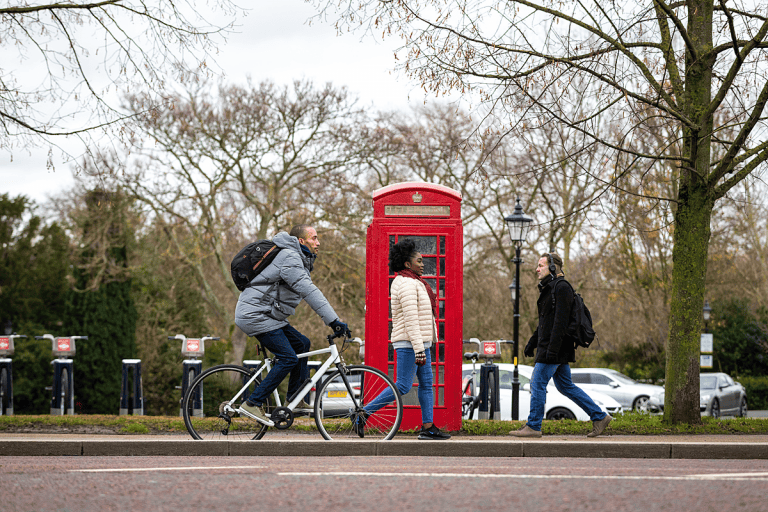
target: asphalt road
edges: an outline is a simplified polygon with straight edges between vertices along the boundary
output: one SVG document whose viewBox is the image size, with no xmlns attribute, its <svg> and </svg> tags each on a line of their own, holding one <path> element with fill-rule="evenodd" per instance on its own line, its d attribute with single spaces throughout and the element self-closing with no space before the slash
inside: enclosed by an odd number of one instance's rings
<svg viewBox="0 0 768 512">
<path fill-rule="evenodd" d="M 181 506 L 188 510 L 298 510 L 325 511 L 363 510 L 386 511 L 421 510 L 440 512 L 458 510 L 592 511 L 603 510 L 639 512 L 668 511 L 768 511 L 768 460 L 640 460 L 632 459 L 359 457 L 70 457 L 0 457 L 1 510 L 5 512 L 25 511 L 178 511 Z"/>
</svg>

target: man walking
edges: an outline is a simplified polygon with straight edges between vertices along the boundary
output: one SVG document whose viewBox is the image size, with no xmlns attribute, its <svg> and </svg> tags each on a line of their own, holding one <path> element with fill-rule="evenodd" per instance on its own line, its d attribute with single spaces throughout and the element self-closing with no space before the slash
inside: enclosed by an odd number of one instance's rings
<svg viewBox="0 0 768 512">
<path fill-rule="evenodd" d="M 559 392 L 572 400 L 588 414 L 593 423 L 593 429 L 586 437 L 595 437 L 601 434 L 613 418 L 605 412 L 582 390 L 572 382 L 569 362 L 575 362 L 575 349 L 573 341 L 567 334 L 574 297 L 573 287 L 564 279 L 562 271 L 563 260 L 555 252 L 541 255 L 536 271 L 539 282 L 540 295 L 537 302 L 539 317 L 538 326 L 525 347 L 524 354 L 529 357 L 536 356 L 534 369 L 530 383 L 531 393 L 530 413 L 527 422 L 521 429 L 509 432 L 511 436 L 537 438 L 542 436 L 541 427 L 545 409 L 546 389 L 550 379 L 554 379 L 555 385 Z"/>
<path fill-rule="evenodd" d="M 281 250 L 270 264 L 242 291 L 236 307 L 235 324 L 248 335 L 255 337 L 278 358 L 276 365 L 241 406 L 239 412 L 269 426 L 275 425 L 264 412 L 263 405 L 269 396 L 290 372 L 287 394 L 289 399 L 297 392 L 308 378 L 307 358 L 297 358 L 296 354 L 309 351 L 310 340 L 290 325 L 287 320 L 303 299 L 324 322 L 338 333 L 352 337 L 347 325 L 341 321 L 322 293 L 313 283 L 310 276 L 320 244 L 316 230 L 308 225 L 293 226 L 290 233 L 280 232 L 272 240 Z M 302 400 L 294 409 L 298 412 L 309 412 L 312 408 Z"/>
</svg>

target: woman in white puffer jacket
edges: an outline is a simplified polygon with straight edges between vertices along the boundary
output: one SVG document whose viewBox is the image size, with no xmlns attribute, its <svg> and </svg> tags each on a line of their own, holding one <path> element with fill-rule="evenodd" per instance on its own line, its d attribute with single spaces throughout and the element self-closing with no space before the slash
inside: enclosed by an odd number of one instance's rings
<svg viewBox="0 0 768 512">
<path fill-rule="evenodd" d="M 406 239 L 391 247 L 389 258 L 390 268 L 396 275 L 390 287 L 392 325 L 391 341 L 397 357 L 397 377 L 396 386 L 403 396 L 411 390 L 415 374 L 418 379 L 418 397 L 422 415 L 422 428 L 418 439 L 429 440 L 449 439 L 450 435 L 439 430 L 433 423 L 433 379 L 430 348 L 436 339 L 435 316 L 437 301 L 433 290 L 421 278 L 424 267 L 422 255 L 416 251 L 415 243 L 411 240 Z M 385 391 L 364 408 L 367 413 L 374 412 L 393 400 L 391 392 Z M 358 428 L 365 424 L 365 417 L 353 418 L 355 429 L 360 437 L 364 436 L 363 428 Z"/>
</svg>

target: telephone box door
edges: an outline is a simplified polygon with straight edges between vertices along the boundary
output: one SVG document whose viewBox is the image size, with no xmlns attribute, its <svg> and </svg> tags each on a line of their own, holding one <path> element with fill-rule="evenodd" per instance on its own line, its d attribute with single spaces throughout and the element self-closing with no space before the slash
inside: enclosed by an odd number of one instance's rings
<svg viewBox="0 0 768 512">
<path fill-rule="evenodd" d="M 461 387 L 463 296 L 463 237 L 460 206 L 461 196 L 457 191 L 440 185 L 424 183 L 400 183 L 377 190 L 373 195 L 374 217 L 367 234 L 365 363 L 387 372 L 396 381 L 397 375 L 395 351 L 391 344 L 390 335 L 392 327 L 389 288 L 395 276 L 388 267 L 389 247 L 406 238 L 414 240 L 417 251 L 422 254 L 425 266 L 422 278 L 435 292 L 437 299 L 436 331 L 437 337 L 430 350 L 433 377 L 434 421 L 439 427 L 457 431 L 461 426 Z M 408 430 L 420 428 L 422 419 L 417 392 L 417 382 L 415 378 L 411 390 L 403 397 L 405 408 L 401 429 Z"/>
</svg>

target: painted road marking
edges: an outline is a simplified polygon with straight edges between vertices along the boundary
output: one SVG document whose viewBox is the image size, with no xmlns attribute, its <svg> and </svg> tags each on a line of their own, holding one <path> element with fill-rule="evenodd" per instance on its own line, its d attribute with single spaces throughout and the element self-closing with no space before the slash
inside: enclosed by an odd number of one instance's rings
<svg viewBox="0 0 768 512">
<path fill-rule="evenodd" d="M 668 480 L 699 481 L 726 480 L 731 481 L 768 481 L 768 473 L 749 473 L 666 476 L 620 475 L 548 475 L 526 474 L 469 474 L 447 473 L 386 473 L 364 472 L 279 472 L 279 476 L 349 476 L 358 477 L 362 476 L 379 477 L 404 477 L 443 478 L 450 477 L 463 478 L 526 479 L 581 479 L 604 480 Z"/>
<path fill-rule="evenodd" d="M 70 470 L 70 472 L 88 472 L 92 473 L 107 472 L 136 472 L 159 471 L 183 471 L 206 470 L 239 469 L 264 469 L 265 466 L 200 466 L 196 467 L 166 467 L 144 468 L 115 468 L 93 469 L 84 469 Z"/>
</svg>

